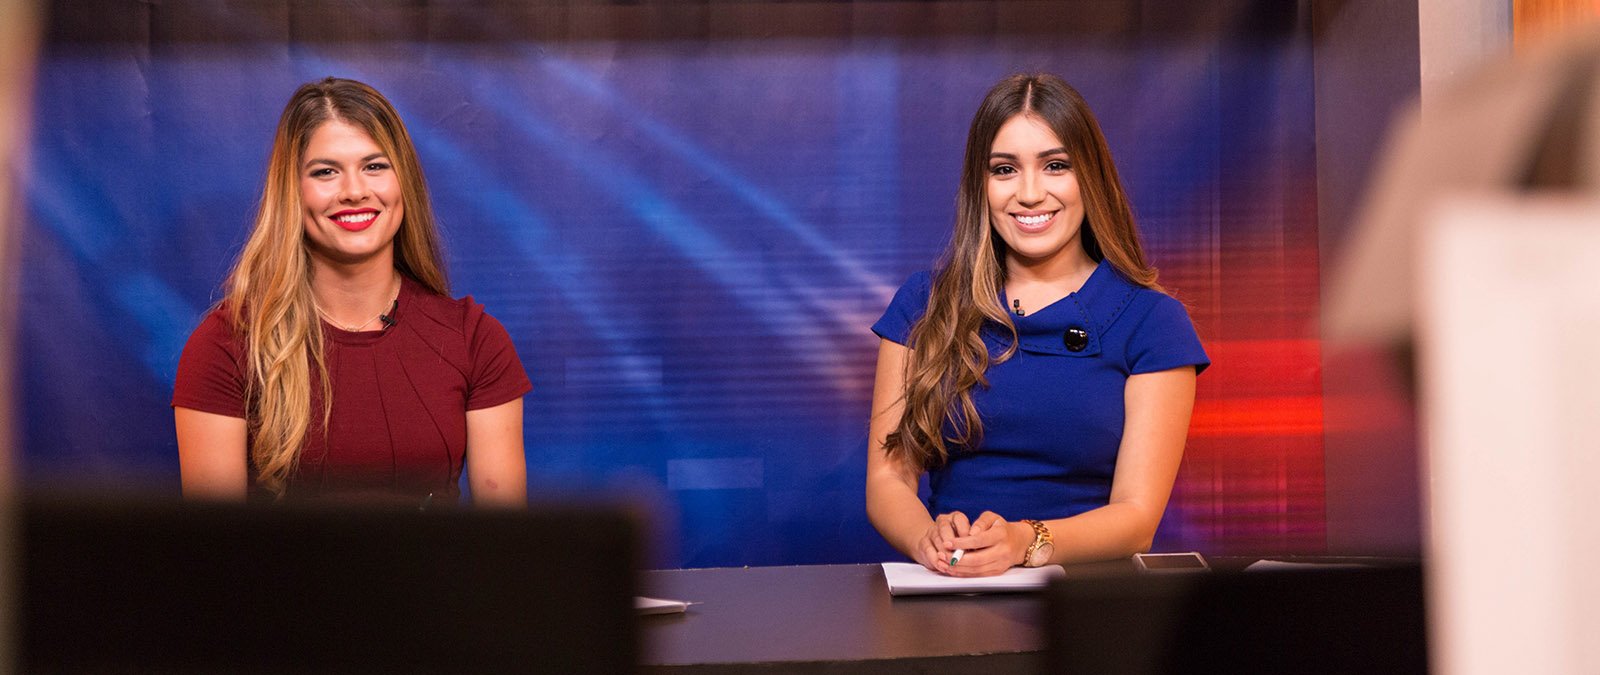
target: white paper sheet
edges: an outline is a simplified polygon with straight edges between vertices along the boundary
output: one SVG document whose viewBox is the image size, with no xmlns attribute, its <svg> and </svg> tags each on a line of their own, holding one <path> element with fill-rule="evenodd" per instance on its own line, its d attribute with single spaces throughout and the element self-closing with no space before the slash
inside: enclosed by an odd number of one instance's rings
<svg viewBox="0 0 1600 675">
<path fill-rule="evenodd" d="M 1065 572 L 1060 566 L 1051 565 L 1035 568 L 1014 567 L 997 576 L 972 578 L 953 577 L 941 575 L 917 564 L 887 562 L 882 564 L 890 595 L 897 596 L 940 594 L 992 593 L 1035 591 L 1042 589 L 1051 579 L 1065 576 Z"/>
<path fill-rule="evenodd" d="M 1324 563 L 1269 560 L 1259 560 L 1244 568 L 1245 572 L 1315 570 L 1330 569 L 1368 568 L 1373 566 L 1357 563 Z"/>
<path fill-rule="evenodd" d="M 655 598 L 635 596 L 634 603 L 636 615 L 672 614 L 685 612 L 688 606 L 696 603 L 678 600 Z"/>
</svg>

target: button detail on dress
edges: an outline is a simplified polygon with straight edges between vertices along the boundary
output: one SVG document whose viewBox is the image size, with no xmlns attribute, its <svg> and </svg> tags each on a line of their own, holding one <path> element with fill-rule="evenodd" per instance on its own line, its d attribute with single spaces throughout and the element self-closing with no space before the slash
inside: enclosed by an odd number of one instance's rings
<svg viewBox="0 0 1600 675">
<path fill-rule="evenodd" d="M 1067 349 L 1072 352 L 1082 352 L 1088 345 L 1088 334 L 1086 330 L 1080 327 L 1073 326 L 1068 328 L 1064 334 L 1063 341 Z"/>
</svg>

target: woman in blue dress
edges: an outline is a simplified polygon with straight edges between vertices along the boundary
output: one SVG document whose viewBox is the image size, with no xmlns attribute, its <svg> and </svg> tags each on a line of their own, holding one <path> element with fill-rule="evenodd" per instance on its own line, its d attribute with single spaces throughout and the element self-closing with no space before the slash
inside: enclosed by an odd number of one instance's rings
<svg viewBox="0 0 1600 675">
<path fill-rule="evenodd" d="M 962 576 L 996 575 L 1012 567 L 1118 558 L 1148 550 L 1170 495 L 1183 451 L 1194 400 L 1196 375 L 1209 364 L 1183 304 L 1162 292 L 1141 248 L 1131 209 L 1096 119 L 1078 92 L 1053 75 L 1014 75 L 998 83 L 986 96 L 969 129 L 953 236 L 935 271 L 914 274 L 872 329 L 881 337 L 871 419 L 866 495 L 868 517 L 887 541 L 919 563 L 939 573 Z M 925 503 L 918 495 L 918 481 L 926 473 L 931 494 Z"/>
</svg>

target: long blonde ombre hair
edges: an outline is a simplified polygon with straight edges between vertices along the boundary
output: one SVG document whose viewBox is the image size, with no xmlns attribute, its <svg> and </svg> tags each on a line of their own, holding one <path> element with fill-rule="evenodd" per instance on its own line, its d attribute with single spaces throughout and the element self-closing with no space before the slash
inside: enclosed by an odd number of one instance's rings
<svg viewBox="0 0 1600 675">
<path fill-rule="evenodd" d="M 257 485 L 282 497 L 312 425 L 312 389 L 314 380 L 321 391 L 321 430 L 327 431 L 333 396 L 324 354 L 324 337 L 311 294 L 311 261 L 307 246 L 300 183 L 304 154 L 312 135 L 324 122 L 339 121 L 364 130 L 389 158 L 403 192 L 404 215 L 395 238 L 395 267 L 436 294 L 448 295 L 448 282 L 424 176 L 410 137 L 394 107 L 378 91 L 361 82 L 331 77 L 300 86 L 287 104 L 277 126 L 260 203 L 251 235 L 225 283 L 224 307 L 244 343 L 248 372 L 248 420 L 251 463 Z"/>
<path fill-rule="evenodd" d="M 989 155 L 1001 125 L 1017 115 L 1030 115 L 1044 122 L 1062 142 L 1071 160 L 1086 214 L 1079 238 L 1088 256 L 1097 262 L 1106 260 L 1132 282 L 1157 290 L 1156 271 L 1146 263 L 1130 206 L 1097 120 L 1080 94 L 1057 76 L 1046 74 L 1016 74 L 1001 81 L 988 92 L 972 121 L 967 139 L 953 235 L 935 270 L 927 311 L 910 332 L 902 418 L 883 443 L 886 454 L 925 470 L 945 464 L 953 447 L 974 448 L 982 439 L 982 425 L 971 394 L 974 386 L 987 386 L 986 369 L 1015 355 L 1017 328 L 998 297 L 1006 282 L 1007 246 L 989 222 L 987 195 Z M 1009 333 L 1012 340 L 1001 355 L 992 359 L 979 333 L 987 321 Z"/>
</svg>

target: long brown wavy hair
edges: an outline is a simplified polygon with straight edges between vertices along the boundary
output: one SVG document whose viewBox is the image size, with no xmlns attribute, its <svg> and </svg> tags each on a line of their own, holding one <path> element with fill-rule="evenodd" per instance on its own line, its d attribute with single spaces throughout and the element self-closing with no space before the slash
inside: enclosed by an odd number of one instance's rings
<svg viewBox="0 0 1600 675">
<path fill-rule="evenodd" d="M 249 375 L 248 416 L 250 459 L 257 485 L 280 497 L 285 491 L 313 421 L 311 394 L 314 380 L 321 388 L 321 429 L 327 430 L 333 395 L 324 356 L 324 336 L 310 294 L 311 264 L 307 246 L 300 183 L 304 153 L 314 132 L 326 122 L 339 121 L 364 130 L 389 158 L 401 186 L 404 214 L 395 239 L 395 267 L 436 294 L 448 295 L 448 281 L 424 176 L 411 138 L 391 103 L 372 87 L 356 81 L 331 77 L 300 86 L 286 106 L 278 123 L 253 230 L 226 282 L 223 304 L 244 344 Z"/>
<path fill-rule="evenodd" d="M 1018 115 L 1029 115 L 1045 123 L 1062 142 L 1072 163 L 1086 214 L 1080 237 L 1084 250 L 1095 261 L 1107 260 L 1127 279 L 1158 291 L 1156 270 L 1146 263 L 1129 203 L 1096 118 L 1080 94 L 1061 79 L 1051 74 L 1016 74 L 1002 80 L 988 92 L 969 126 L 952 239 L 936 265 L 927 311 L 910 332 L 902 418 L 883 443 L 886 454 L 925 470 L 945 464 L 953 448 L 974 448 L 982 441 L 982 422 L 973 403 L 972 388 L 987 385 L 987 366 L 1007 360 L 1016 353 L 1017 329 L 998 297 L 1006 282 L 1007 246 L 989 222 L 987 195 L 989 154 L 1001 125 Z M 979 333 L 987 322 L 1010 334 L 1011 342 L 1001 354 L 992 359 Z"/>
</svg>

